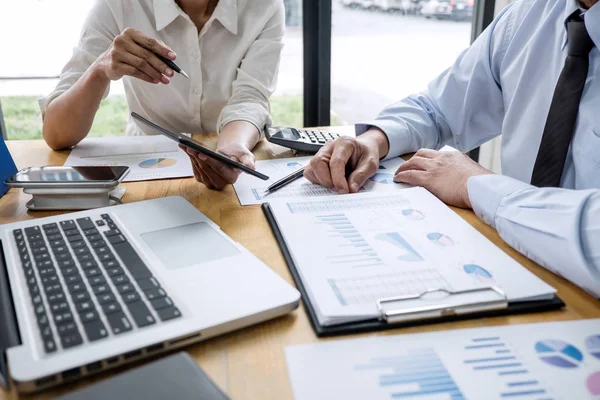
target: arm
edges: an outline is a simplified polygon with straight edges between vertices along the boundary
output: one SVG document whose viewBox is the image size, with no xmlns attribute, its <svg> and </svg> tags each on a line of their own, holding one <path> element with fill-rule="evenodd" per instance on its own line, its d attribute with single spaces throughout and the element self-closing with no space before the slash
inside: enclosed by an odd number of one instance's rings
<svg viewBox="0 0 600 400">
<path fill-rule="evenodd" d="M 217 145 L 218 151 L 254 169 L 255 158 L 251 151 L 261 138 L 265 125 L 270 122 L 270 112 L 269 99 L 275 89 L 281 53 L 283 46 L 282 42 L 284 31 L 284 17 L 282 4 L 278 3 L 277 9 L 257 38 L 248 49 L 238 69 L 238 74 L 236 79 L 233 83 L 232 95 L 220 115 L 217 126 L 219 130 L 219 136 Z M 195 178 L 211 189 L 221 190 L 229 184 L 233 184 L 240 175 L 240 171 L 189 149 L 186 149 L 191 159 L 194 170 Z"/>
<path fill-rule="evenodd" d="M 511 32 L 513 4 L 505 8 L 489 27 L 485 30 L 469 48 L 462 53 L 451 67 L 430 83 L 427 90 L 419 94 L 413 95 L 384 109 L 376 119 L 356 126 L 358 136 L 372 127 L 377 127 L 388 135 L 390 145 L 388 158 L 426 148 L 439 149 L 448 143 L 464 152 L 474 148 L 500 134 L 504 112 L 503 98 L 500 83 L 500 68 Z"/>
<path fill-rule="evenodd" d="M 556 188 L 537 188 L 505 176 L 495 175 L 471 177 L 468 181 L 468 193 L 473 209 L 481 219 L 496 229 L 504 241 L 521 253 L 553 272 L 581 287 L 596 297 L 600 297 L 600 190 L 572 190 Z"/>
<path fill-rule="evenodd" d="M 356 125 L 357 139 L 339 139 L 323 148 L 311 161 L 305 172 L 305 177 L 314 183 L 334 189 L 341 193 L 355 192 L 363 185 L 367 178 L 376 172 L 378 165 L 372 161 L 383 157 L 391 158 L 423 148 L 439 148 L 448 143 L 462 150 L 474 148 L 500 134 L 504 112 L 502 91 L 500 85 L 500 68 L 511 33 L 514 5 L 510 3 L 467 50 L 461 54 L 452 67 L 443 73 L 430 84 L 428 90 L 420 94 L 411 96 L 383 110 L 376 120 Z M 347 179 L 344 172 L 348 164 L 354 171 Z M 452 193 L 453 198 L 461 197 L 456 193 Z M 398 180 L 410 178 L 403 175 Z"/>
<path fill-rule="evenodd" d="M 110 81 L 121 79 L 125 74 L 155 84 L 161 83 L 168 84 L 173 72 L 149 50 L 157 52 L 170 59 L 174 59 L 175 55 L 169 48 L 139 32 L 129 28 L 120 33 L 113 11 L 105 1 L 98 1 L 90 13 L 84 25 L 79 45 L 75 50 L 74 55 L 63 70 L 58 86 L 50 96 L 40 101 L 43 120 L 43 136 L 50 147 L 55 150 L 73 147 L 88 134 L 101 100 L 108 95 Z"/>
<path fill-rule="evenodd" d="M 227 125 L 233 121 L 247 121 L 256 127 L 256 141 L 252 146 L 259 140 L 265 126 L 270 120 L 270 108 L 269 99 L 275 90 L 283 46 L 284 24 L 284 12 L 282 3 L 278 1 L 277 8 L 259 35 L 249 48 L 244 57 L 238 69 L 237 77 L 233 84 L 231 97 L 221 113 L 218 124 L 219 132 L 223 131 Z"/>
</svg>

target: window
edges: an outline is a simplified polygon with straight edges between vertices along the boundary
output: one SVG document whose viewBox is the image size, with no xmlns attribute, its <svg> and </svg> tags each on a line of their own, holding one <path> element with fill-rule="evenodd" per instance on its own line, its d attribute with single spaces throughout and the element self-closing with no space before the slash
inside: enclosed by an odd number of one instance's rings
<svg viewBox="0 0 600 400">
<path fill-rule="evenodd" d="M 345 124 L 373 119 L 384 107 L 409 95 L 426 89 L 428 83 L 452 64 L 459 54 L 469 46 L 471 37 L 471 21 L 473 13 L 473 0 L 332 0 L 332 55 L 331 70 L 332 96 L 331 109 Z"/>
</svg>

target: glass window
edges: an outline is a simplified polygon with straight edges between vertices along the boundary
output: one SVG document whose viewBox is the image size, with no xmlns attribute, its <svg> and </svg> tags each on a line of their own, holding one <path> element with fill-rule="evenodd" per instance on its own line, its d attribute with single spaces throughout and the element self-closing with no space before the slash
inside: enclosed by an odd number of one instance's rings
<svg viewBox="0 0 600 400">
<path fill-rule="evenodd" d="M 424 90 L 429 82 L 452 64 L 459 54 L 470 45 L 471 22 L 473 11 L 473 0 L 332 0 L 332 111 L 344 122 L 350 124 L 375 118 L 384 107 L 409 95 Z"/>
<path fill-rule="evenodd" d="M 271 100 L 271 112 L 274 125 L 302 127 L 303 123 L 303 57 L 302 0 L 284 0 L 286 19 L 286 29 L 284 39 L 284 45 L 279 72 L 277 89 Z"/>
</svg>

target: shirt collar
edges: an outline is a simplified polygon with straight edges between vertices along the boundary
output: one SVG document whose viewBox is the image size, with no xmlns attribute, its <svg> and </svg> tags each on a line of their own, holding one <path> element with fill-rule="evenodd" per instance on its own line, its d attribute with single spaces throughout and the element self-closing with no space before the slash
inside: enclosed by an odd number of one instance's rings
<svg viewBox="0 0 600 400">
<path fill-rule="evenodd" d="M 161 31 L 178 17 L 182 12 L 178 5 L 176 4 L 175 0 L 153 0 L 155 19 L 156 30 Z"/>
<path fill-rule="evenodd" d="M 600 2 L 597 3 L 588 10 L 583 9 L 577 0 L 567 0 L 564 17 L 564 23 L 565 31 L 562 46 L 563 51 L 567 44 L 567 23 L 570 16 L 578 10 L 582 11 L 584 21 L 589 35 L 594 42 L 596 47 L 600 48 Z"/>
<path fill-rule="evenodd" d="M 237 0 L 220 0 L 213 14 L 213 18 L 217 20 L 228 30 L 233 34 L 237 36 L 238 30 L 238 9 Z"/>
<path fill-rule="evenodd" d="M 237 0 L 219 0 L 219 2 L 213 13 L 212 19 L 218 20 L 223 26 L 233 34 L 237 36 L 238 30 L 238 9 Z M 155 16 L 155 22 L 157 31 L 161 31 L 163 29 L 176 19 L 183 12 L 174 0 L 153 0 Z"/>
</svg>

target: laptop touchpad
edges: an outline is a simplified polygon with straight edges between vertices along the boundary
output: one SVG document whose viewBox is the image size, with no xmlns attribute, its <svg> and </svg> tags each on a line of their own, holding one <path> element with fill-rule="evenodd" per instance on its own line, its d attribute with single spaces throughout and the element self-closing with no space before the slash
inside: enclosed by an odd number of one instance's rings
<svg viewBox="0 0 600 400">
<path fill-rule="evenodd" d="M 232 256 L 240 253 L 239 250 L 219 234 L 215 229 L 205 222 L 201 222 L 188 225 L 142 234 L 141 236 L 146 243 L 167 268 L 172 269 L 182 268 Z"/>
</svg>

